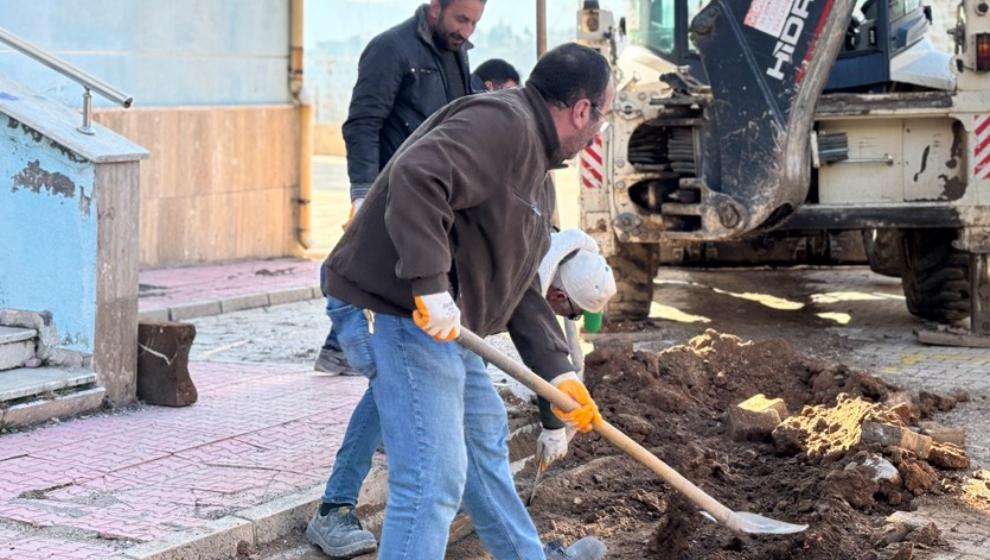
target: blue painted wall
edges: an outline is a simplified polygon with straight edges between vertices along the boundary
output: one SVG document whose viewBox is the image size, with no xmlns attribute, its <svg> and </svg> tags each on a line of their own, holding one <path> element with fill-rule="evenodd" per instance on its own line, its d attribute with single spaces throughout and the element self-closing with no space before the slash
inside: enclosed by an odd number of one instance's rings
<svg viewBox="0 0 990 560">
<path fill-rule="evenodd" d="M 0 0 L 0 26 L 72 63 L 135 97 L 137 106 L 212 105 L 282 103 L 289 102 L 288 71 L 290 32 L 290 0 Z M 82 87 L 0 43 L 0 72 L 65 105 L 81 106 Z M 95 104 L 107 106 L 111 104 L 95 96 Z"/>
<path fill-rule="evenodd" d="M 92 163 L 51 146 L 51 141 L 0 112 L 0 254 L 0 307 L 51 311 L 64 347 L 92 354 L 95 328 L 97 232 L 97 209 L 94 194 L 95 169 Z"/>
</svg>

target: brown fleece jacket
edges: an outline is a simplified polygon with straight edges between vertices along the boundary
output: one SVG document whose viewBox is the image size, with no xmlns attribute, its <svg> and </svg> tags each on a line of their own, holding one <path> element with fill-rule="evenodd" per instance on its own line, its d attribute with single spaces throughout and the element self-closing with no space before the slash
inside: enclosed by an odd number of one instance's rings
<svg viewBox="0 0 990 560">
<path fill-rule="evenodd" d="M 463 324 L 483 336 L 508 329 L 526 364 L 547 379 L 573 369 L 555 316 L 538 288 L 537 268 L 548 248 L 555 194 L 548 170 L 561 165 L 560 143 L 550 114 L 540 93 L 529 87 L 462 98 L 449 104 L 425 121 L 407 140 L 377 178 L 359 212 L 325 263 L 324 293 L 378 313 L 408 316 L 414 308 L 413 296 L 451 290 L 461 310 Z M 545 424 L 558 424 L 545 417 Z"/>
</svg>

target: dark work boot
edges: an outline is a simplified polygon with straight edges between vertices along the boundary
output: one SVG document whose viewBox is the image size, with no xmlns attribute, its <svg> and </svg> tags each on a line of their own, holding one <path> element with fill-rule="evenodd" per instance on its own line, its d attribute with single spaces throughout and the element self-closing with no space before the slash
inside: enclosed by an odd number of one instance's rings
<svg viewBox="0 0 990 560">
<path fill-rule="evenodd" d="M 319 372 L 338 375 L 360 375 L 350 367 L 342 351 L 324 347 L 321 350 L 314 365 L 314 370 Z"/>
<path fill-rule="evenodd" d="M 558 543 L 553 542 L 546 545 L 544 551 L 547 560 L 601 560 L 605 558 L 607 548 L 604 543 L 595 537 L 589 536 L 581 539 L 565 549 Z"/>
<path fill-rule="evenodd" d="M 324 553 L 333 558 L 348 558 L 372 552 L 377 549 L 377 542 L 372 533 L 362 528 L 359 520 L 350 506 L 342 506 L 329 512 L 323 516 L 317 510 L 307 527 L 306 532 L 307 541 L 320 548 Z"/>
</svg>

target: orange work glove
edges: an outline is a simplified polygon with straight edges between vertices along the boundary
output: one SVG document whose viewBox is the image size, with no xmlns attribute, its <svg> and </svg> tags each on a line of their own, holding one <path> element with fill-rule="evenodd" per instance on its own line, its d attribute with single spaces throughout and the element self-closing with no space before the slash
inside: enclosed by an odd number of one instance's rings
<svg viewBox="0 0 990 560">
<path fill-rule="evenodd" d="M 365 198 L 358 198 L 353 201 L 346 222 L 342 225 L 342 229 L 346 231 L 347 229 L 353 221 L 354 217 L 362 204 L 363 204 Z"/>
<path fill-rule="evenodd" d="M 570 412 L 564 412 L 555 405 L 551 405 L 552 412 L 562 420 L 580 432 L 588 432 L 592 430 L 595 423 L 601 422 L 602 418 L 596 404 L 590 395 L 587 389 L 575 373 L 569 371 L 554 378 L 551 383 L 578 403 L 580 407 Z"/>
<path fill-rule="evenodd" d="M 415 296 L 414 301 L 417 309 L 413 313 L 413 319 L 416 325 L 433 337 L 438 342 L 447 342 L 455 340 L 460 334 L 460 311 L 449 292 L 440 292 L 442 293 Z"/>
</svg>

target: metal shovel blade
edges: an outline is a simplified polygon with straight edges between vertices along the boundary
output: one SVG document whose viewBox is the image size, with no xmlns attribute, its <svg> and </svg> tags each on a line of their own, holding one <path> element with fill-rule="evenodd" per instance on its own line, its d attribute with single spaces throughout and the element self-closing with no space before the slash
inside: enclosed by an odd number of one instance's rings
<svg viewBox="0 0 990 560">
<path fill-rule="evenodd" d="M 725 524 L 732 529 L 750 534 L 782 535 L 799 533 L 805 531 L 809 526 L 805 524 L 794 524 L 772 519 L 761 515 L 748 512 L 744 512 L 734 511 Z"/>
</svg>

